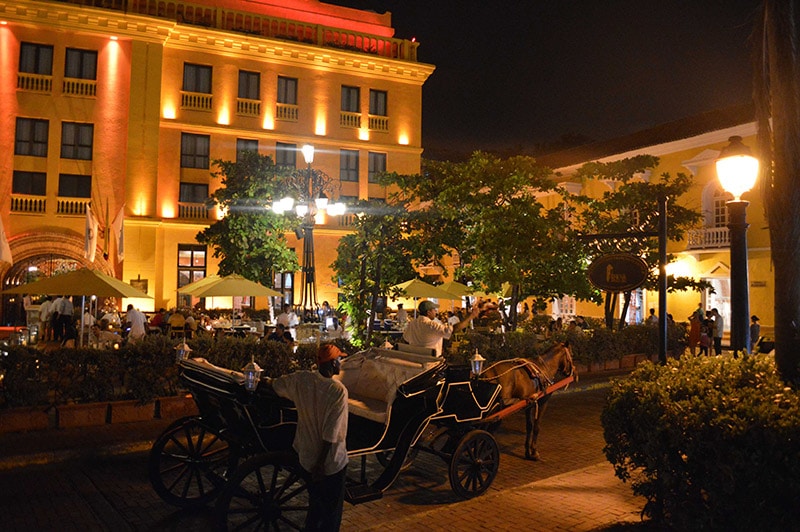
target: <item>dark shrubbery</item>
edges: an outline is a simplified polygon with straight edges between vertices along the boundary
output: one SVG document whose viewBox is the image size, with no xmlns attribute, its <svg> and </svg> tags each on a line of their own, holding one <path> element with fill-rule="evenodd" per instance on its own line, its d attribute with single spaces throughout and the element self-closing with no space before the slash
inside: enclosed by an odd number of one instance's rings
<svg viewBox="0 0 800 532">
<path fill-rule="evenodd" d="M 774 360 L 765 354 L 738 359 L 723 357 L 686 357 L 663 366 L 647 363 L 639 367 L 628 377 L 614 383 L 602 415 L 606 443 L 605 454 L 622 480 L 631 482 L 634 492 L 648 498 L 644 513 L 676 530 L 796 530 L 800 521 L 800 401 L 800 393 L 784 386 L 776 373 Z"/>
<path fill-rule="evenodd" d="M 0 354 L 0 367 L 4 376 L 0 382 L 0 407 L 9 407 L 92 402 L 132 399 L 145 403 L 160 397 L 174 395 L 178 392 L 178 368 L 176 364 L 176 346 L 183 340 L 174 340 L 162 335 L 149 335 L 140 341 L 124 345 L 117 349 L 62 348 L 46 353 L 27 346 L 5 346 Z M 208 335 L 200 335 L 187 342 L 191 349 L 190 357 L 202 357 L 219 366 L 238 371 L 253 359 L 264 369 L 264 376 L 276 377 L 300 369 L 310 369 L 316 362 L 316 345 L 300 345 L 294 354 L 289 346 L 281 342 L 259 341 L 254 338 L 221 337 L 216 339 Z M 356 350 L 348 343 L 338 339 L 336 343 L 344 352 L 352 353 Z"/>
</svg>

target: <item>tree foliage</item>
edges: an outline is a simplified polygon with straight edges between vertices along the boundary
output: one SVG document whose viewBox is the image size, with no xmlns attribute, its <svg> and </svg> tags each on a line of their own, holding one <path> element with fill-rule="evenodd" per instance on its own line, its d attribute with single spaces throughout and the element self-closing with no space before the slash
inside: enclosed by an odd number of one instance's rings
<svg viewBox="0 0 800 532">
<path fill-rule="evenodd" d="M 220 259 L 219 270 L 221 275 L 236 273 L 267 286 L 273 286 L 273 271 L 294 271 L 298 269 L 297 255 L 287 245 L 285 233 L 293 229 L 299 220 L 275 213 L 268 208 L 273 199 L 281 197 L 286 182 L 291 178 L 294 171 L 276 165 L 270 157 L 253 152 L 243 152 L 238 161 L 215 160 L 214 164 L 220 169 L 211 175 L 221 180 L 221 186 L 208 199 L 209 208 L 218 204 L 226 215 L 197 235 L 197 242 L 213 247 L 213 256 Z"/>
<path fill-rule="evenodd" d="M 337 275 L 345 302 L 340 305 L 351 318 L 353 343 L 370 342 L 373 322 L 367 317 L 376 315 L 379 298 L 387 294 L 389 287 L 412 278 L 416 275 L 412 263 L 411 252 L 408 246 L 407 235 L 404 231 L 407 212 L 402 205 L 391 206 L 377 202 L 361 201 L 354 208 L 357 213 L 354 225 L 354 232 L 341 238 L 337 249 L 338 255 L 332 266 Z"/>
<path fill-rule="evenodd" d="M 586 235 L 597 234 L 610 234 L 625 235 L 618 238 L 601 238 L 584 241 L 588 247 L 587 252 L 594 257 L 613 252 L 625 252 L 644 258 L 650 268 L 643 288 L 655 291 L 658 287 L 658 238 L 641 234 L 657 234 L 659 223 L 659 198 L 666 197 L 668 201 L 667 218 L 667 236 L 670 241 L 679 241 L 685 237 L 687 231 L 701 220 L 701 213 L 680 204 L 679 198 L 688 191 L 692 183 L 691 177 L 681 173 L 674 177 L 666 172 L 658 178 L 647 177 L 658 164 L 658 158 L 646 154 L 634 157 L 607 163 L 595 162 L 584 164 L 576 174 L 582 181 L 599 180 L 611 184 L 612 190 L 606 191 L 601 197 L 575 196 L 571 198 L 576 205 L 575 227 Z M 668 291 L 689 290 L 701 290 L 711 287 L 707 282 L 686 277 L 672 278 L 668 278 Z M 618 294 L 606 293 L 606 321 L 608 328 L 613 326 L 613 312 Z M 624 293 L 625 301 L 619 324 L 623 325 L 632 293 Z M 672 262 L 675 256 L 667 255 L 667 263 Z"/>
</svg>

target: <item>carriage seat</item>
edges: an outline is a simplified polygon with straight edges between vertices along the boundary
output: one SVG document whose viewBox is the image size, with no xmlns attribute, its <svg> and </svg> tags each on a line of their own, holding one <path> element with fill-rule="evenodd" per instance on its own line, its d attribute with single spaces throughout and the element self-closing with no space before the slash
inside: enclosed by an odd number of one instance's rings
<svg viewBox="0 0 800 532">
<path fill-rule="evenodd" d="M 390 408 L 396 396 L 397 389 L 400 385 L 441 362 L 441 360 L 428 356 L 424 356 L 377 348 L 373 348 L 365 353 L 348 357 L 342 365 L 341 372 L 338 377 L 347 388 L 349 397 L 348 404 L 350 413 L 368 419 L 385 424 L 389 417 Z"/>
<path fill-rule="evenodd" d="M 193 370 L 198 373 L 214 380 L 220 381 L 231 384 L 242 385 L 245 379 L 243 373 L 213 365 L 204 358 L 197 357 L 181 361 L 181 365 L 184 369 Z"/>
</svg>

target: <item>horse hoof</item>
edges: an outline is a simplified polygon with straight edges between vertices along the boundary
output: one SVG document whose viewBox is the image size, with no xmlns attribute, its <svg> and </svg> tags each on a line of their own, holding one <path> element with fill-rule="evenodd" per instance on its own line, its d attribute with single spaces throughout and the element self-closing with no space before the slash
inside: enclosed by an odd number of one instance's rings
<svg viewBox="0 0 800 532">
<path fill-rule="evenodd" d="M 538 452 L 529 453 L 531 452 L 526 452 L 525 457 L 527 460 L 536 461 L 540 460 L 540 456 Z"/>
</svg>

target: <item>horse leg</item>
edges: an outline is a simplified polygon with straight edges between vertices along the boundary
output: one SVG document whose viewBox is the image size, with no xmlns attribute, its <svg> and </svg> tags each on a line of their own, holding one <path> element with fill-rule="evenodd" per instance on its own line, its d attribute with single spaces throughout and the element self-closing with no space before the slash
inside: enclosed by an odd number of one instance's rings
<svg viewBox="0 0 800 532">
<path fill-rule="evenodd" d="M 537 402 L 526 409 L 526 459 L 537 461 L 541 458 L 536 447 L 540 426 L 540 419 L 546 409 L 549 397 L 549 395 L 544 397 Z"/>
<path fill-rule="evenodd" d="M 526 428 L 525 451 L 525 459 L 537 461 L 539 456 L 535 448 L 535 435 L 538 431 L 538 417 L 535 412 L 536 408 L 536 404 L 531 404 L 525 408 Z"/>
</svg>

